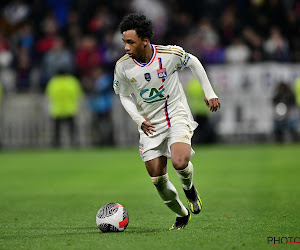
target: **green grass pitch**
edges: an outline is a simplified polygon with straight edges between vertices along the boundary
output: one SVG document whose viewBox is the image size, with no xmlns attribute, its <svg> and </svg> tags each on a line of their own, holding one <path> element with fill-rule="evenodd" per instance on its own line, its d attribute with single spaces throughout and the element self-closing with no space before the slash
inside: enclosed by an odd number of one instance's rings
<svg viewBox="0 0 300 250">
<path fill-rule="evenodd" d="M 194 147 L 196 154 L 192 159 L 195 171 L 194 180 L 203 202 L 203 211 L 198 215 L 193 215 L 189 224 L 183 231 L 168 231 L 176 217 L 161 201 L 139 157 L 137 148 L 123 149 L 116 148 L 70 151 L 22 151 L 0 152 L 0 249 L 213 249 L 299 249 L 300 244 L 276 245 L 267 242 L 268 237 L 300 237 L 300 145 L 272 145 L 232 146 L 218 145 Z M 96 213 L 101 206 L 110 202 L 117 202 L 125 206 L 129 214 L 129 225 L 124 233 L 101 233 L 95 222 Z M 179 181 L 169 161 L 168 171 L 170 179 L 177 189 L 183 203 L 188 206 Z"/>
</svg>

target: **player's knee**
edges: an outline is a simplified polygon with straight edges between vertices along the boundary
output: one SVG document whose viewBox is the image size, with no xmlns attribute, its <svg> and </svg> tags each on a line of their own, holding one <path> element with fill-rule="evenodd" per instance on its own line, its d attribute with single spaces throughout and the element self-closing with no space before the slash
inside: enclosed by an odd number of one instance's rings
<svg viewBox="0 0 300 250">
<path fill-rule="evenodd" d="M 189 163 L 189 157 L 177 157 L 174 159 L 172 159 L 172 163 L 173 167 L 177 170 L 181 170 L 187 167 Z"/>
<path fill-rule="evenodd" d="M 177 191 L 176 190 L 172 183 L 169 181 L 168 174 L 166 174 L 164 175 L 155 177 L 151 177 L 151 179 L 156 188 L 158 192 L 158 193 L 164 202 L 165 203 L 170 207 L 172 205 L 171 203 L 172 201 L 177 199 L 178 197 Z"/>
<path fill-rule="evenodd" d="M 153 177 L 151 177 L 152 183 L 156 186 L 164 185 L 164 184 L 168 182 L 169 178 L 168 179 L 168 174 L 164 174 L 164 175 Z"/>
</svg>

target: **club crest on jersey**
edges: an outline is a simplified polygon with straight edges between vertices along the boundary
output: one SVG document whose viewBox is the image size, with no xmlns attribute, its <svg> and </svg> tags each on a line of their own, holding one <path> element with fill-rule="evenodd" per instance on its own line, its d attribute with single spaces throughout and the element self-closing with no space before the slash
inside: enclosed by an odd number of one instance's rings
<svg viewBox="0 0 300 250">
<path fill-rule="evenodd" d="M 158 76 L 160 79 L 165 79 L 167 76 L 166 68 L 162 68 L 162 69 L 157 70 Z"/>
<path fill-rule="evenodd" d="M 150 73 L 146 73 L 144 75 L 146 81 L 147 79 L 148 83 L 151 79 L 151 77 Z"/>
</svg>

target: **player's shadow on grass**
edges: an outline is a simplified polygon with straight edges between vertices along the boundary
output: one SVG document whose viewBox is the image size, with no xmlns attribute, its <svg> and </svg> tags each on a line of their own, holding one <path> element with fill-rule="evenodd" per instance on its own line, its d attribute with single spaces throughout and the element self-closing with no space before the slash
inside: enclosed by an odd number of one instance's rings
<svg viewBox="0 0 300 250">
<path fill-rule="evenodd" d="M 139 233 L 137 234 L 150 233 L 155 233 L 164 232 L 168 231 L 168 228 L 144 228 L 140 227 L 128 226 L 128 229 L 124 232 L 126 233 L 130 233 L 134 234 Z"/>
<path fill-rule="evenodd" d="M 76 235 L 87 235 L 98 234 L 100 230 L 96 227 L 32 227 L 34 228 L 28 227 L 18 227 L 18 231 L 14 233 L 10 233 L 9 235 L 0 235 L 0 239 L 8 240 L 17 238 L 20 239 L 30 239 L 43 238 L 60 237 Z"/>
<path fill-rule="evenodd" d="M 0 239 L 7 240 L 13 240 L 17 238 L 20 239 L 27 239 L 48 238 L 58 238 L 67 236 L 78 235 L 93 235 L 98 234 L 103 235 L 120 234 L 118 233 L 101 233 L 97 227 L 93 226 L 94 227 L 88 226 L 90 227 L 22 227 L 18 227 L 18 230 L 13 233 L 6 235 L 0 235 Z M 127 234 L 149 234 L 154 233 L 165 232 L 169 230 L 166 228 L 151 228 L 137 227 L 131 226 L 124 232 Z"/>
</svg>

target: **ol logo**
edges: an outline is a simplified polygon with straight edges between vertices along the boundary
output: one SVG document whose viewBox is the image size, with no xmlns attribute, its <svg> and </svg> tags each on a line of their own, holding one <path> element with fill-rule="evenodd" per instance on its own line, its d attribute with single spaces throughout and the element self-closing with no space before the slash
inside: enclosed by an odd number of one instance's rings
<svg viewBox="0 0 300 250">
<path fill-rule="evenodd" d="M 157 70 L 158 76 L 160 79 L 165 79 L 167 76 L 166 68 L 161 69 Z"/>
<path fill-rule="evenodd" d="M 165 89 L 163 84 L 159 89 L 154 88 L 148 89 L 143 89 L 140 93 L 141 98 L 147 103 L 153 103 L 158 101 L 165 100 L 165 95 L 164 97 L 163 93 Z"/>
</svg>

